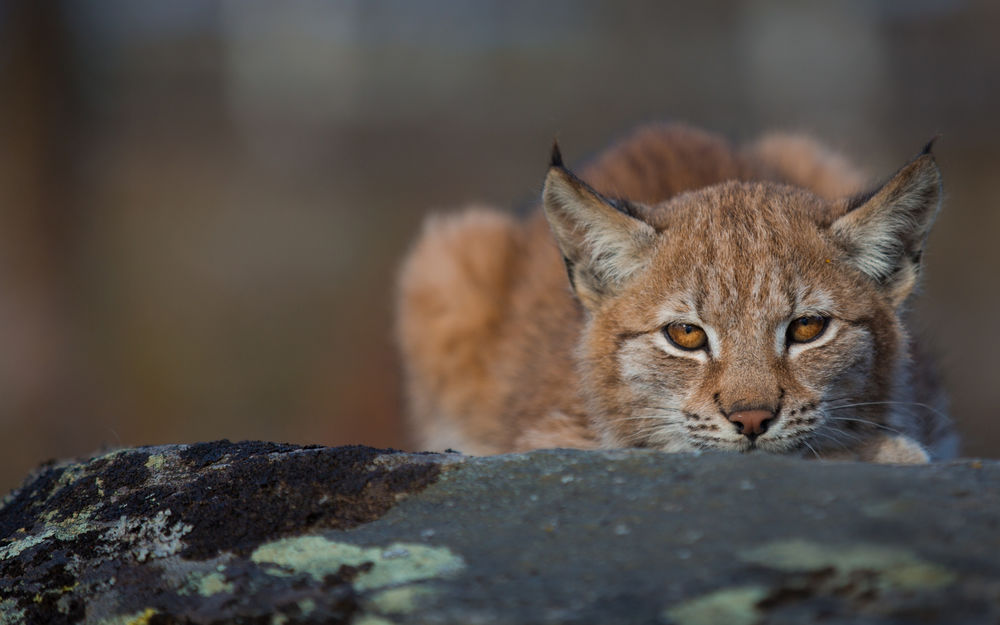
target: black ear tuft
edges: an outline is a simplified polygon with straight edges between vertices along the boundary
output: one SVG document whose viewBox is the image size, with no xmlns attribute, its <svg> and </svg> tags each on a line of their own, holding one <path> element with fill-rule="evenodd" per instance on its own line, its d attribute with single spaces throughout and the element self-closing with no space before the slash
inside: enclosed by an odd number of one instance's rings
<svg viewBox="0 0 1000 625">
<path fill-rule="evenodd" d="M 930 140 L 924 147 L 922 151 L 920 152 L 919 156 L 927 155 L 932 154 L 932 148 L 935 143 L 942 135 L 938 134 L 933 137 Z"/>
<path fill-rule="evenodd" d="M 558 141 L 554 139 L 551 152 L 550 163 L 550 167 L 564 168 L 561 152 L 559 148 Z"/>
</svg>

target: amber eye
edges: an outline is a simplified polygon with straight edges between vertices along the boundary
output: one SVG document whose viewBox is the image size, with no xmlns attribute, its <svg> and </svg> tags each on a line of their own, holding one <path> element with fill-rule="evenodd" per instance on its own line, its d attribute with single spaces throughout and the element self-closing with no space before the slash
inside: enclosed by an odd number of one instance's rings
<svg viewBox="0 0 1000 625">
<path fill-rule="evenodd" d="M 800 317 L 792 321 L 788 328 L 787 335 L 789 342 L 796 343 L 806 343 L 814 340 L 820 336 L 828 325 L 828 318 L 821 316 L 815 315 Z"/>
<path fill-rule="evenodd" d="M 707 342 L 707 335 L 703 329 L 695 325 L 684 323 L 675 322 L 666 326 L 665 333 L 669 340 L 676 346 L 684 350 L 694 351 L 703 348 Z"/>
</svg>

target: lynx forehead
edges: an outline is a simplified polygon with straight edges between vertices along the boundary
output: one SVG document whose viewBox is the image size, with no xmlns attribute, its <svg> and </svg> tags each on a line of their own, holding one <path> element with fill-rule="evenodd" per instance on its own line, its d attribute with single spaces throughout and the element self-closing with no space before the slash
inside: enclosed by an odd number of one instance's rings
<svg viewBox="0 0 1000 625">
<path fill-rule="evenodd" d="M 645 128 L 599 157 L 577 177 L 554 148 L 538 214 L 523 223 L 487 208 L 430 220 L 401 272 L 398 330 L 406 371 L 412 423 L 420 444 L 430 448 L 456 447 L 471 453 L 492 453 L 541 447 L 648 447 L 670 451 L 714 449 L 893 462 L 921 462 L 955 453 L 955 439 L 944 411 L 943 393 L 899 316 L 919 277 L 923 247 L 940 202 L 940 175 L 928 147 L 883 184 L 865 191 L 862 178 L 840 157 L 802 136 L 772 135 L 740 150 L 709 134 L 676 125 Z"/>
</svg>

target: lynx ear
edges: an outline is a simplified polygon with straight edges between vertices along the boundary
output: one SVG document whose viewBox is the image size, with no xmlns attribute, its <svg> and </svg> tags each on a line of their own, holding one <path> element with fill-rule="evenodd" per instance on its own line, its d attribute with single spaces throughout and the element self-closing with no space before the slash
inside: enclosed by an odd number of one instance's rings
<svg viewBox="0 0 1000 625">
<path fill-rule="evenodd" d="M 649 251 L 655 240 L 656 233 L 652 226 L 628 214 L 626 205 L 618 206 L 603 197 L 563 167 L 558 145 L 554 145 L 551 165 L 545 182 L 542 207 L 565 261 L 571 285 L 580 301 L 589 309 L 596 309 L 603 297 L 617 291 L 626 280 L 646 265 Z"/>
<path fill-rule="evenodd" d="M 900 170 L 885 184 L 873 192 L 849 202 L 846 214 L 836 220 L 831 227 L 832 234 L 849 255 L 849 261 L 858 269 L 881 286 L 895 306 L 900 306 L 911 292 L 918 278 L 923 247 L 941 203 L 941 176 L 930 149 L 932 141 L 924 151 Z"/>
</svg>

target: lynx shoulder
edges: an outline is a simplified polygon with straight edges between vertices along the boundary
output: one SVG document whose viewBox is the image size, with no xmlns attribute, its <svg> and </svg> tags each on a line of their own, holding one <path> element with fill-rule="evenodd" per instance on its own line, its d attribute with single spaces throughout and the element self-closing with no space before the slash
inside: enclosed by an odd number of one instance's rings
<svg viewBox="0 0 1000 625">
<path fill-rule="evenodd" d="M 524 221 L 485 207 L 430 218 L 400 271 L 397 332 L 404 363 L 411 423 L 417 443 L 428 449 L 454 448 L 477 455 L 549 447 L 601 448 L 642 447 L 671 451 L 712 449 L 907 463 L 954 456 L 957 443 L 933 369 L 905 327 L 903 312 L 919 278 L 925 241 L 941 202 L 941 179 L 929 146 L 882 184 L 869 187 L 847 161 L 808 138 L 773 134 L 738 149 L 716 136 L 683 126 L 659 125 L 640 129 L 573 174 L 554 147 L 538 212 Z"/>
</svg>

